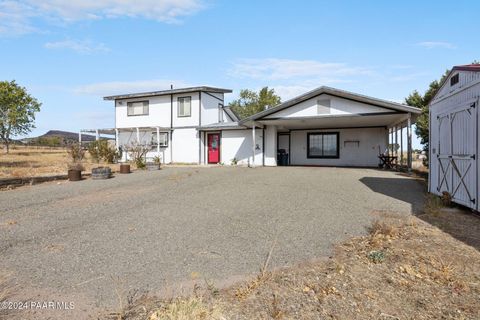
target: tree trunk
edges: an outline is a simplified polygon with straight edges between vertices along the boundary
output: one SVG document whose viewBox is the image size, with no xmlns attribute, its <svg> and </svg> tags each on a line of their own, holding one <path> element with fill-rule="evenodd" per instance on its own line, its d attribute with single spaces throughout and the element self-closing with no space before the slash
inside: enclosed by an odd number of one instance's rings
<svg viewBox="0 0 480 320">
<path fill-rule="evenodd" d="M 9 144 L 8 140 L 6 143 L 4 140 L 4 151 L 7 155 L 9 152 Z"/>
</svg>

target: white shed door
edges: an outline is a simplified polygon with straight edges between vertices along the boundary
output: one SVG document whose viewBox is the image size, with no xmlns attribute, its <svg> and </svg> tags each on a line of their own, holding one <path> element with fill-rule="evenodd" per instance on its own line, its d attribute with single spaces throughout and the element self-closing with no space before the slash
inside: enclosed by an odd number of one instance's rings
<svg viewBox="0 0 480 320">
<path fill-rule="evenodd" d="M 438 142 L 438 151 L 437 156 L 438 164 L 437 168 L 438 172 L 437 192 L 440 194 L 445 191 L 451 195 L 453 201 L 471 208 L 475 208 L 477 192 L 477 164 L 476 166 L 477 126 L 476 122 L 477 116 L 477 109 L 475 103 L 459 107 L 448 112 L 437 116 Z"/>
</svg>

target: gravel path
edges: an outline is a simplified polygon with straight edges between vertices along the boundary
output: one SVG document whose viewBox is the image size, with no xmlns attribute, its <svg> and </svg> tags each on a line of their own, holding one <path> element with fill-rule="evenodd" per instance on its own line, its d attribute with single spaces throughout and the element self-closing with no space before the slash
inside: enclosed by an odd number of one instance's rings
<svg viewBox="0 0 480 320">
<path fill-rule="evenodd" d="M 66 182 L 39 185 L 0 193 L 0 269 L 10 271 L 19 288 L 25 298 L 76 300 L 76 309 L 89 310 L 93 307 L 111 307 L 115 305 L 115 286 L 125 290 L 144 289 L 156 292 L 173 284 L 186 283 L 195 275 L 215 281 L 219 286 L 241 276 L 257 272 L 263 263 L 273 241 L 277 238 L 271 261 L 273 267 L 288 265 L 330 254 L 333 243 L 364 232 L 374 210 L 390 210 L 408 213 L 419 208 L 423 199 L 423 187 L 416 181 L 394 173 L 368 169 L 286 167 L 253 169 L 236 167 L 188 168 L 168 168 L 153 172 L 138 172 L 104 181 L 87 180 L 73 183 Z"/>
</svg>

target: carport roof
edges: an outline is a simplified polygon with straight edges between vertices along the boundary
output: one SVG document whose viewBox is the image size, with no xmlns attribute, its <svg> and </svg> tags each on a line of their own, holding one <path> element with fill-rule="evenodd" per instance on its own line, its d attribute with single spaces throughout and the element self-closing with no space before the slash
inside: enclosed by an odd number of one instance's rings
<svg viewBox="0 0 480 320">
<path fill-rule="evenodd" d="M 405 105 L 385 100 L 354 93 L 326 86 L 323 86 L 284 102 L 272 108 L 263 111 L 244 119 L 240 123 L 242 124 L 249 121 L 259 120 L 269 115 L 297 104 L 304 101 L 320 95 L 325 94 L 368 104 L 396 111 L 409 113 L 420 114 L 421 110 L 418 108 Z"/>
</svg>

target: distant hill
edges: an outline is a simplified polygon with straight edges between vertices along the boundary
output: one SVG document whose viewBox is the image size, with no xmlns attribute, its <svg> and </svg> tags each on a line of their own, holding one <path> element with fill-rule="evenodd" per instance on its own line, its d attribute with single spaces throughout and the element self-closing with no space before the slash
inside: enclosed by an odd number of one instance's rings
<svg viewBox="0 0 480 320">
<path fill-rule="evenodd" d="M 51 130 L 46 133 L 40 136 L 31 138 L 22 139 L 21 141 L 26 144 L 38 145 L 57 146 L 64 146 L 73 143 L 78 142 L 78 133 L 58 130 Z M 82 134 L 82 142 L 88 142 L 95 141 L 95 136 L 86 134 Z"/>
<path fill-rule="evenodd" d="M 65 131 L 55 130 L 51 130 L 39 137 L 59 137 L 68 140 L 73 140 L 78 141 L 78 133 Z M 82 141 L 93 141 L 95 140 L 95 136 L 86 134 L 82 134 Z"/>
</svg>

